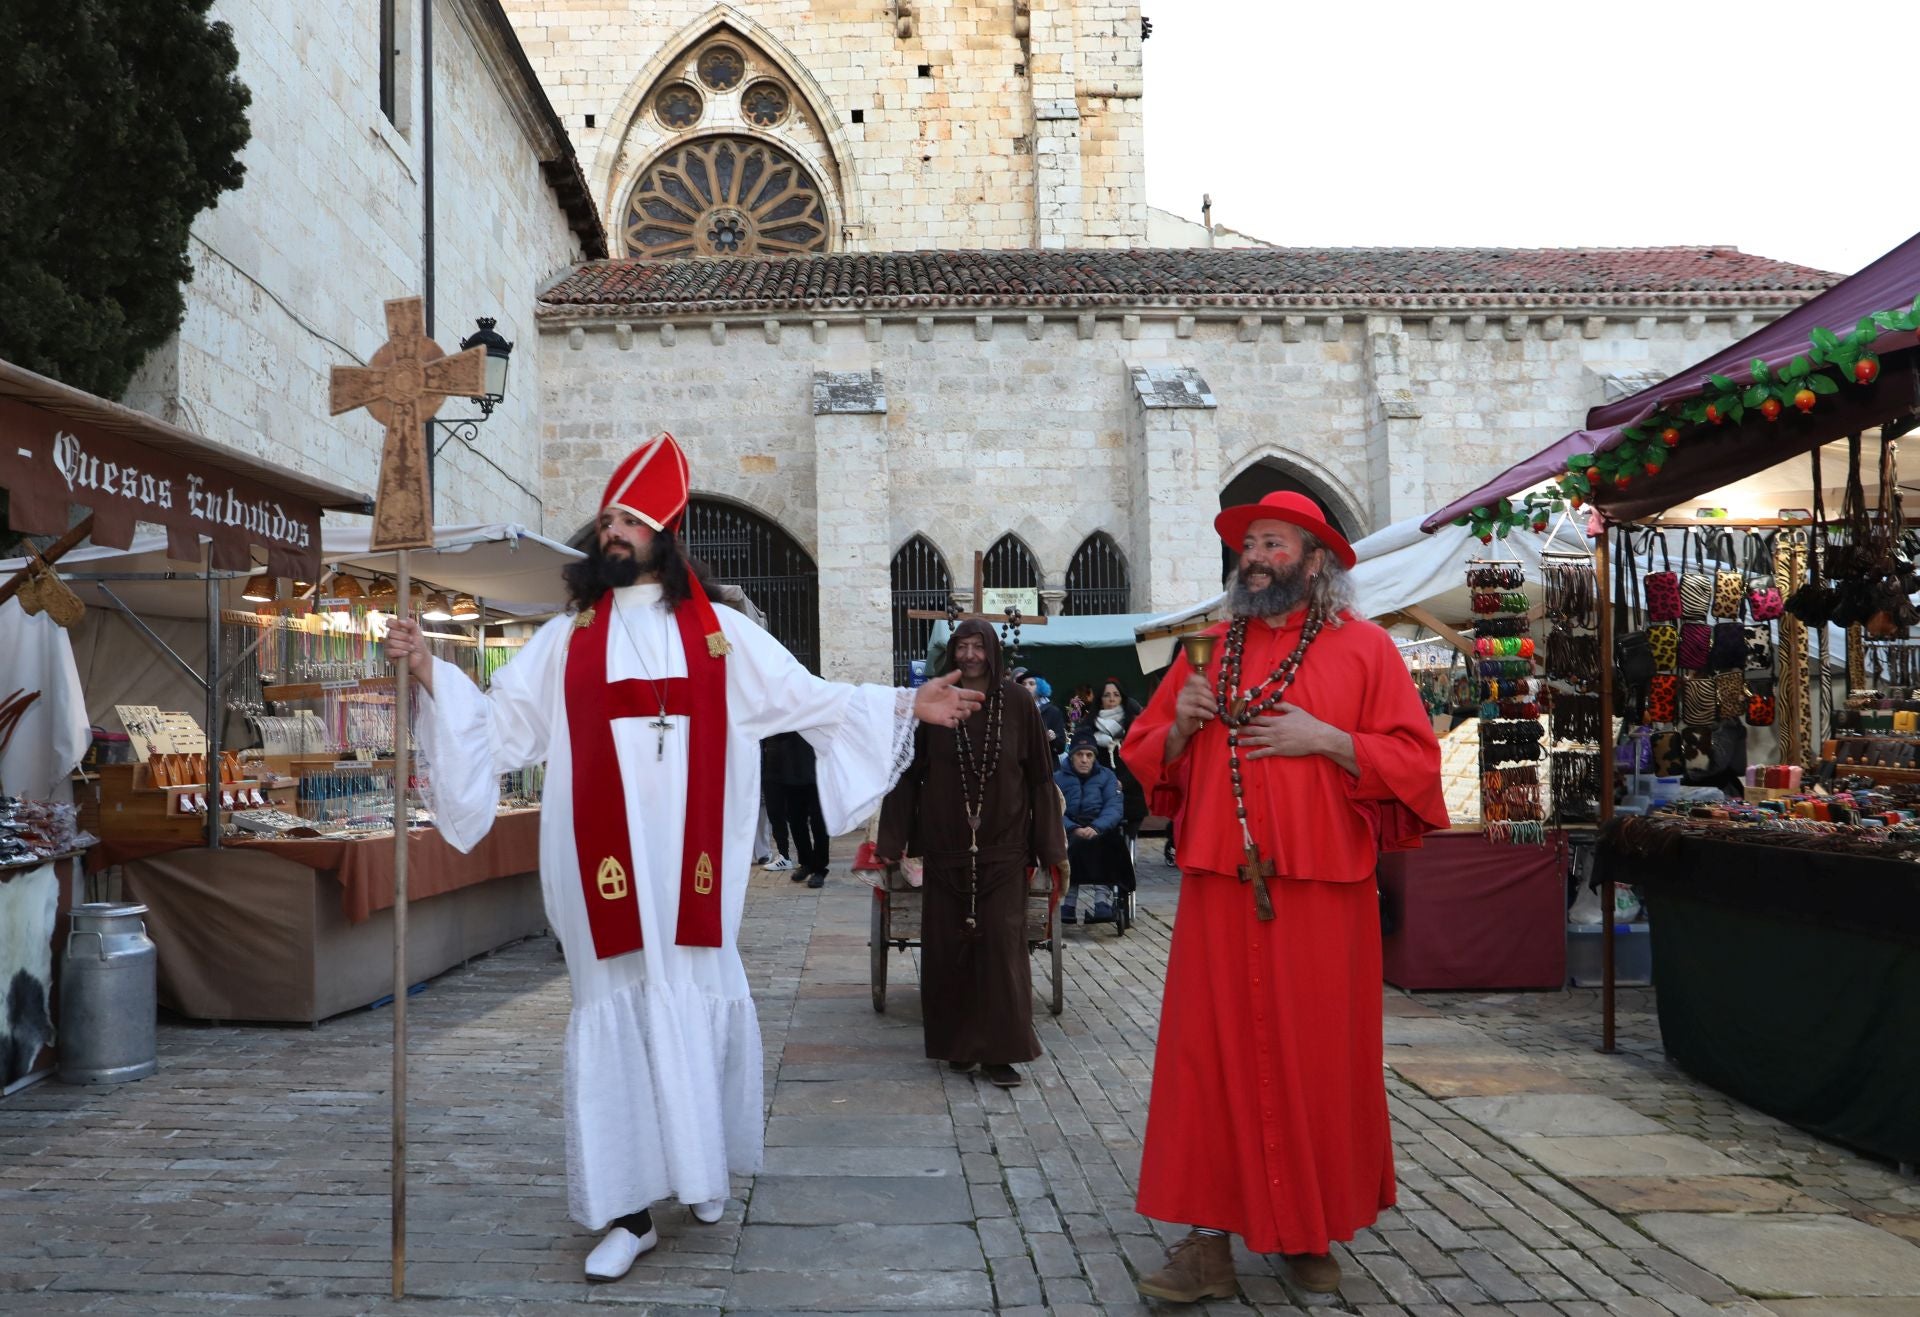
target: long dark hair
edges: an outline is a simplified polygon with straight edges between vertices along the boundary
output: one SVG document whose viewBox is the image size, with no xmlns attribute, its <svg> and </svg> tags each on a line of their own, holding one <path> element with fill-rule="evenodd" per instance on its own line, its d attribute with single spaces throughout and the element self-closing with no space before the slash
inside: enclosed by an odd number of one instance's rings
<svg viewBox="0 0 1920 1317">
<path fill-rule="evenodd" d="M 566 565 L 561 573 L 569 596 L 569 611 L 579 612 L 593 605 L 608 589 L 632 584 L 641 573 L 654 573 L 662 588 L 663 600 L 672 612 L 691 597 L 693 580 L 697 579 L 710 597 L 715 587 L 711 572 L 703 563 L 689 555 L 676 532 L 656 532 L 648 556 L 642 561 L 613 561 L 602 550 L 597 532 L 586 544 L 586 557 Z"/>
</svg>

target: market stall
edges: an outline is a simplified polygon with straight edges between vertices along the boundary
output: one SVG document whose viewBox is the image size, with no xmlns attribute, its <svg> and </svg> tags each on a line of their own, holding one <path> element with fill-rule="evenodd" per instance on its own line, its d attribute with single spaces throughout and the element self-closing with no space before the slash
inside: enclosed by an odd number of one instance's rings
<svg viewBox="0 0 1920 1317">
<path fill-rule="evenodd" d="M 184 578 L 163 537 L 140 536 L 122 549 L 77 549 L 61 563 L 63 579 L 90 604 L 75 634 L 89 710 L 105 736 L 126 735 L 127 762 L 101 764 L 86 792 L 97 867 L 113 866 L 122 892 L 149 905 L 148 930 L 158 948 L 160 1002 L 201 1018 L 315 1021 L 390 994 L 394 847 L 392 836 L 392 677 L 379 641 L 386 620 L 401 607 L 392 579 L 372 569 L 365 531 L 327 529 L 312 580 L 276 578 L 267 564 L 207 580 Z M 406 927 L 411 978 L 422 979 L 544 926 L 537 871 L 539 771 L 529 769 L 504 784 L 505 811 L 488 842 L 466 857 L 452 852 L 431 828 L 416 791 L 409 853 L 411 916 Z M 483 684 L 523 641 L 529 618 L 552 611 L 562 596 L 560 569 L 578 553 L 513 524 L 440 528 L 434 548 L 414 551 L 415 612 L 425 617 L 436 651 Z M 205 837 L 207 788 L 195 786 L 202 728 L 176 712 L 205 670 L 220 674 L 217 723 L 226 761 L 217 845 Z M 410 781 L 430 781 L 431 765 L 421 765 Z"/>
<path fill-rule="evenodd" d="M 1591 508 L 1596 557 L 1612 603 L 1602 615 L 1603 828 L 1596 865 L 1610 900 L 1615 880 L 1635 879 L 1648 903 L 1662 1032 L 1676 1061 L 1745 1102 L 1844 1140 L 1910 1161 L 1920 1084 L 1908 1066 L 1888 1064 L 1911 1032 L 1920 915 L 1905 898 L 1920 809 L 1915 753 L 1920 701 L 1912 650 L 1919 579 L 1899 493 L 1898 440 L 1920 420 L 1920 235 L 1743 341 L 1646 391 L 1593 410 L 1586 426 L 1426 520 L 1431 530 L 1459 521 L 1475 534 L 1511 537 L 1563 503 Z M 1667 778 L 1691 799 L 1635 790 L 1649 778 Z M 1614 1043 L 1610 959 L 1602 1046 Z M 1839 636 L 1839 675 L 1817 656 Z M 1652 812 L 1647 821 L 1610 817 L 1624 805 Z M 1875 1110 L 1904 1112 L 1904 1139 Z M 1680 541 L 1671 565 L 1644 557 Z"/>
</svg>

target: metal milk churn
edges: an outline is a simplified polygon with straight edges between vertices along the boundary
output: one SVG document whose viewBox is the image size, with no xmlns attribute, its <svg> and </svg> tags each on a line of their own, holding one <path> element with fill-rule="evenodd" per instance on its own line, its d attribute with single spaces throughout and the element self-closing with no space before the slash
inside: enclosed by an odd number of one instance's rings
<svg viewBox="0 0 1920 1317">
<path fill-rule="evenodd" d="M 75 906 L 59 986 L 58 1077 L 67 1083 L 121 1083 L 153 1075 L 157 1067 L 156 1018 L 156 951 L 140 917 L 149 910 L 144 904 L 90 903 Z"/>
</svg>

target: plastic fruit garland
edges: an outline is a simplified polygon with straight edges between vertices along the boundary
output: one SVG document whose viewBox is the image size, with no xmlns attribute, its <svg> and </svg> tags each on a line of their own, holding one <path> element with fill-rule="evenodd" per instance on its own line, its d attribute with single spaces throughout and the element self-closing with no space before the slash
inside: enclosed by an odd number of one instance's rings
<svg viewBox="0 0 1920 1317">
<path fill-rule="evenodd" d="M 1920 331 L 1920 296 L 1905 311 L 1883 311 L 1861 319 L 1844 337 L 1820 326 L 1809 332 L 1810 350 L 1771 370 L 1760 357 L 1751 361 L 1748 383 L 1710 373 L 1700 396 L 1664 407 L 1639 424 L 1622 429 L 1620 442 L 1604 452 L 1575 454 L 1568 459 L 1568 470 L 1545 489 L 1475 507 L 1453 520 L 1487 544 L 1517 529 L 1543 530 L 1551 516 L 1569 507 L 1580 509 L 1597 489 L 1627 490 L 1636 476 L 1655 477 L 1689 432 L 1704 425 L 1739 424 L 1750 410 L 1773 422 L 1790 406 L 1805 415 L 1815 409 L 1819 398 L 1840 393 L 1842 381 L 1866 387 L 1879 378 L 1880 362 L 1871 345 L 1884 333 Z"/>
</svg>

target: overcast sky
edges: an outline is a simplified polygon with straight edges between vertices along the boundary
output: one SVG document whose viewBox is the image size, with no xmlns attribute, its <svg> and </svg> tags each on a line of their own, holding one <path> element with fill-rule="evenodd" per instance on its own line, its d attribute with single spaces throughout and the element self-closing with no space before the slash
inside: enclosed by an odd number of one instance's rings
<svg viewBox="0 0 1920 1317">
<path fill-rule="evenodd" d="M 1810 3 L 1616 0 L 1610 4 L 1490 0 L 1143 0 L 1155 28 L 1145 47 L 1147 190 L 1151 204 L 1198 220 L 1202 193 L 1212 193 L 1214 220 L 1276 243 L 1301 246 L 1609 246 L 1718 244 L 1849 274 L 1920 229 L 1920 87 L 1909 74 L 1920 54 L 1920 5 L 1901 0 Z"/>
</svg>

